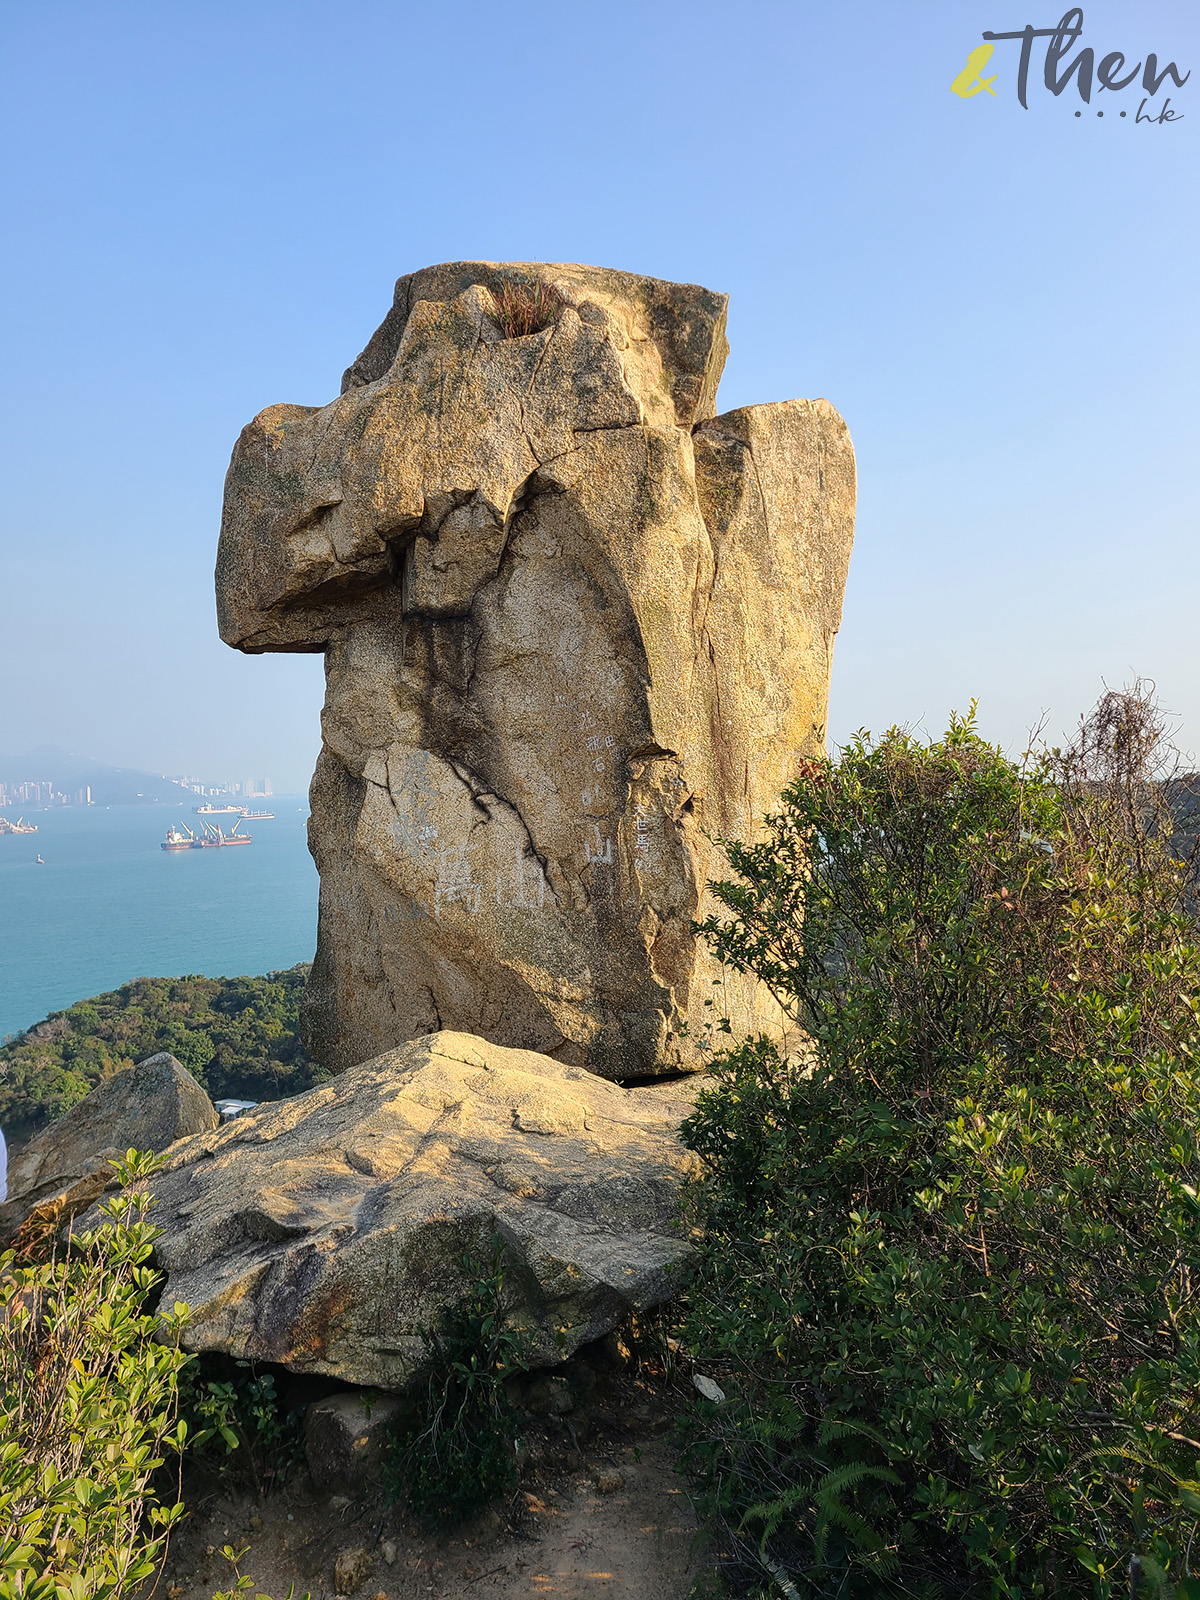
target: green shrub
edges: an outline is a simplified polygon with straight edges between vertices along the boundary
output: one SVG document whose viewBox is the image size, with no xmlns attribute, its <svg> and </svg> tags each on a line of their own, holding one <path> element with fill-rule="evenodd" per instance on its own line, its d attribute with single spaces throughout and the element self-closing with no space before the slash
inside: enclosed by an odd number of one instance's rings
<svg viewBox="0 0 1200 1600">
<path fill-rule="evenodd" d="M 200 1355 L 179 1376 L 179 1409 L 190 1430 L 188 1464 L 218 1474 L 227 1484 L 231 1474 L 246 1488 L 263 1496 L 283 1484 L 303 1453 L 303 1408 L 285 1411 L 272 1371 L 257 1372 L 249 1361 Z"/>
<path fill-rule="evenodd" d="M 733 876 L 715 890 L 724 911 L 703 926 L 721 958 L 766 979 L 807 1036 L 789 1060 L 761 1039 L 722 1056 L 684 1133 L 704 1165 L 695 1200 L 704 1235 L 686 1332 L 693 1354 L 729 1397 L 695 1406 L 685 1456 L 732 1586 L 762 1594 L 1033 1597 L 1200 1592 L 1184 1575 L 1200 1518 L 1200 1084 L 1200 954 L 1181 906 L 1186 887 L 1153 811 L 1154 716 L 1136 695 L 1107 697 L 1072 751 L 1018 767 L 979 737 L 971 715 L 928 746 L 899 730 L 806 768 L 756 846 L 727 845 Z"/>
<path fill-rule="evenodd" d="M 241 1563 L 250 1552 L 250 1545 L 235 1548 L 228 1544 L 222 1547 L 221 1554 L 232 1565 L 235 1580 L 233 1588 L 228 1591 L 216 1591 L 211 1600 L 240 1600 L 247 1592 L 257 1589 L 254 1580 L 249 1574 L 243 1574 L 240 1569 Z M 294 1600 L 294 1584 L 289 1587 L 284 1600 Z M 271 1597 L 257 1592 L 254 1600 L 271 1600 Z M 312 1600 L 310 1595 L 307 1591 L 300 1600 Z"/>
<path fill-rule="evenodd" d="M 112 1600 L 136 1592 L 155 1570 L 169 1530 L 183 1514 L 183 1504 L 159 1505 L 154 1478 L 169 1454 L 183 1450 L 188 1430 L 175 1416 L 176 1379 L 187 1358 L 178 1347 L 188 1308 L 178 1304 L 163 1317 L 146 1314 L 145 1304 L 159 1277 L 146 1266 L 157 1231 L 147 1220 L 151 1197 L 137 1184 L 155 1168 L 156 1158 L 129 1151 L 125 1162 L 114 1162 L 124 1186 L 102 1209 L 107 1220 L 98 1228 L 75 1236 L 67 1256 L 30 1269 L 15 1267 L 12 1251 L 0 1258 L 0 1596 L 5 1600 Z"/>
<path fill-rule="evenodd" d="M 505 1382 L 522 1363 L 523 1342 L 507 1328 L 504 1309 L 505 1245 L 497 1235 L 486 1263 L 467 1253 L 461 1265 L 472 1287 L 459 1303 L 444 1313 L 436 1330 L 421 1330 L 426 1354 L 411 1394 L 411 1406 L 395 1423 L 387 1473 L 388 1488 L 429 1528 L 451 1528 L 470 1520 L 500 1495 L 516 1486 L 516 1418 L 505 1392 Z"/>
</svg>

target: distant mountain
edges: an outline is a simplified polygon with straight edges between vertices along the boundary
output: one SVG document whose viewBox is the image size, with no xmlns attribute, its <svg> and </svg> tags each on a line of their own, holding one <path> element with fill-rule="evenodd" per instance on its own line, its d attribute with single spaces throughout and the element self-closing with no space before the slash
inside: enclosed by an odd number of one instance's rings
<svg viewBox="0 0 1200 1600">
<path fill-rule="evenodd" d="M 163 777 L 138 770 L 120 767 L 73 754 L 55 746 L 43 746 L 16 757 L 0 754 L 0 783 L 49 782 L 57 790 L 70 795 L 84 786 L 91 786 L 93 803 L 99 805 L 151 804 L 194 799 L 193 792 Z"/>
</svg>

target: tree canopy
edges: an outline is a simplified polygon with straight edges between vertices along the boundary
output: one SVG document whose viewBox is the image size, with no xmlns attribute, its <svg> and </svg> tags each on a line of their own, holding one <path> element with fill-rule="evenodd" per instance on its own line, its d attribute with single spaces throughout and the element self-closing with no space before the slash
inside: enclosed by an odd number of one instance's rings
<svg viewBox="0 0 1200 1600">
<path fill-rule="evenodd" d="M 271 1100 L 302 1092 L 325 1075 L 307 1056 L 299 1037 L 299 1005 L 308 968 L 304 965 L 262 976 L 141 978 L 53 1013 L 0 1048 L 0 1123 L 13 1137 L 27 1138 L 82 1099 L 102 1078 L 160 1051 L 168 1051 L 190 1070 L 211 1096 Z"/>
</svg>

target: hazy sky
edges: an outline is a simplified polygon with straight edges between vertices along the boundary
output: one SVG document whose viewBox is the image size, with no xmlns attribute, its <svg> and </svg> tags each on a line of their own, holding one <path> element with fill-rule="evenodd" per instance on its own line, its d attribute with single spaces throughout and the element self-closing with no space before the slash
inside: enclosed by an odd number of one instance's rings
<svg viewBox="0 0 1200 1600">
<path fill-rule="evenodd" d="M 833 0 L 435 5 L 363 0 L 10 4 L 2 18 L 4 421 L 1 750 L 48 743 L 151 770 L 272 775 L 278 787 L 305 784 L 319 740 L 320 658 L 237 656 L 216 639 L 211 580 L 224 471 L 239 428 L 269 402 L 324 403 L 388 306 L 397 274 L 450 258 L 573 260 L 620 267 L 729 291 L 731 347 L 720 405 L 825 395 L 844 413 L 861 472 L 858 533 L 835 667 L 831 735 L 902 720 L 936 727 L 977 695 L 985 730 L 1014 743 L 1044 711 L 1058 730 L 1109 683 L 1146 673 L 1200 746 L 1196 280 L 1200 73 L 1171 97 L 1177 123 L 1135 122 L 1140 91 L 1048 94 L 1036 45 L 1026 112 L 1015 101 L 1018 45 L 997 45 L 995 97 L 948 92 L 982 33 L 1057 23 L 1063 0 Z M 1200 67 L 1195 4 L 1089 0 L 1081 45 Z"/>
</svg>

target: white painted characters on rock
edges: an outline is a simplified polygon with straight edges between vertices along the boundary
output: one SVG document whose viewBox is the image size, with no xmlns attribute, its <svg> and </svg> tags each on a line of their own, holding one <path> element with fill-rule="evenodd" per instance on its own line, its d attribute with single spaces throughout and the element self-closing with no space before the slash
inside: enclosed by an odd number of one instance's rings
<svg viewBox="0 0 1200 1600">
<path fill-rule="evenodd" d="M 546 891 L 546 881 L 538 859 L 527 854 L 524 844 L 519 839 L 514 841 L 514 887 L 511 898 L 506 905 L 504 895 L 506 874 L 500 872 L 496 876 L 496 906 L 506 909 L 542 909 L 545 903 Z"/>
<path fill-rule="evenodd" d="M 634 863 L 636 871 L 641 872 L 649 864 L 650 846 L 647 814 L 643 806 L 639 805 L 635 818 L 635 840 L 634 844 L 635 856 Z"/>
<path fill-rule="evenodd" d="M 442 905 L 461 904 L 473 915 L 480 911 L 481 887 L 472 874 L 467 845 L 443 847 L 438 853 L 439 863 L 435 892 L 434 916 L 439 919 Z"/>
<path fill-rule="evenodd" d="M 612 865 L 613 859 L 611 837 L 602 837 L 599 823 L 594 823 L 592 829 L 594 836 L 594 849 L 592 842 L 588 842 L 586 848 L 588 865 Z"/>
<path fill-rule="evenodd" d="M 436 815 L 436 792 L 430 776 L 430 758 L 428 752 L 420 751 L 392 757 L 388 769 L 388 788 L 395 814 L 392 826 L 393 836 L 399 849 L 405 854 L 416 855 L 433 850 L 439 836 Z"/>
<path fill-rule="evenodd" d="M 586 739 L 586 750 L 591 760 L 592 770 L 598 773 L 604 773 L 606 769 L 606 758 L 615 746 L 615 738 L 611 735 L 593 734 Z"/>
<path fill-rule="evenodd" d="M 580 712 L 579 727 L 583 734 L 582 749 L 585 765 L 590 774 L 590 780 L 579 795 L 585 811 L 608 809 L 605 784 L 609 777 L 609 760 L 617 760 L 616 738 L 612 735 L 597 731 L 597 719 L 591 711 L 585 709 Z M 609 845 L 609 856 L 603 859 L 611 860 L 611 845 Z M 589 860 L 594 859 L 589 846 Z"/>
</svg>

